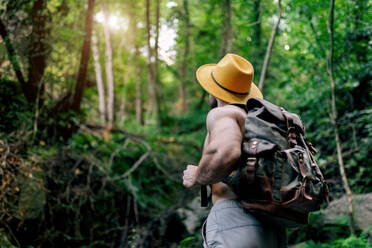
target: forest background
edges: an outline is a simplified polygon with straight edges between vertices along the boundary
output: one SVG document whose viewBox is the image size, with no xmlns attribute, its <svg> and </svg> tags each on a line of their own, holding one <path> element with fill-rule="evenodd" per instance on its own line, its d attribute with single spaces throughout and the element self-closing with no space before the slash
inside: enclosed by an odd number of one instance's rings
<svg viewBox="0 0 372 248">
<path fill-rule="evenodd" d="M 309 226 L 288 230 L 289 244 L 304 247 L 370 247 L 371 223 L 357 222 L 357 206 L 368 209 L 359 199 L 372 191 L 372 107 L 371 103 L 372 15 L 370 0 L 293 0 L 204 0 L 126 0 L 0 0 L 0 246 L 13 247 L 201 247 L 200 227 L 207 213 L 198 206 L 198 192 L 184 189 L 181 182 L 182 172 L 186 165 L 199 163 L 205 133 L 205 118 L 208 111 L 207 95 L 196 81 L 195 72 L 200 65 L 217 62 L 228 52 L 239 54 L 250 61 L 255 69 L 255 83 L 260 85 L 267 100 L 301 115 L 307 130 L 307 137 L 319 151 L 317 157 L 330 188 L 330 198 L 333 203 L 348 193 L 339 217 L 326 224 L 321 211 L 311 215 Z M 348 207 L 352 201 L 355 209 Z"/>
</svg>

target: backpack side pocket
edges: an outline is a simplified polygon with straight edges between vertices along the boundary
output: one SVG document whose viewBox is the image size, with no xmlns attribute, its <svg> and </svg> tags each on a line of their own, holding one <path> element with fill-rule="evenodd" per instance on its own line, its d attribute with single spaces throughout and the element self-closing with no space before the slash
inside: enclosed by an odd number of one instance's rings
<svg viewBox="0 0 372 248">
<path fill-rule="evenodd" d="M 283 164 L 282 183 L 280 193 L 281 203 L 283 207 L 298 211 L 305 213 L 318 210 L 320 208 L 321 198 L 323 187 L 323 182 L 318 178 L 315 170 L 311 165 L 311 159 L 303 148 L 297 146 L 294 148 L 282 151 L 286 156 L 286 163 Z"/>
</svg>

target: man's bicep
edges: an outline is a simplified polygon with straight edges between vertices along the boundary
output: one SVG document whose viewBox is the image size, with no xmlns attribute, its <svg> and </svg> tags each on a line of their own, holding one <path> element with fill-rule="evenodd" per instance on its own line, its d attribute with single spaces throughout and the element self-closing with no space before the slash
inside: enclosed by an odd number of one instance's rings
<svg viewBox="0 0 372 248">
<path fill-rule="evenodd" d="M 221 180 L 231 173 L 234 164 L 236 163 L 241 154 L 241 142 L 242 136 L 241 131 L 236 119 L 231 113 L 230 111 L 225 111 L 217 108 L 218 111 L 209 112 L 207 119 L 207 125 L 209 136 L 203 154 L 202 159 L 200 160 L 198 173 L 199 177 L 199 181 L 205 184 L 215 183 Z"/>
<path fill-rule="evenodd" d="M 224 117 L 216 118 L 211 130 L 209 130 L 210 135 L 209 140 L 210 145 L 216 146 L 221 149 L 227 149 L 227 150 L 235 148 L 240 148 L 241 141 L 242 139 L 242 135 L 240 127 L 235 119 L 229 116 Z"/>
<path fill-rule="evenodd" d="M 203 152 L 204 152 L 206 148 L 209 143 L 209 131 L 207 131 L 207 134 L 205 138 L 203 148 Z"/>
</svg>

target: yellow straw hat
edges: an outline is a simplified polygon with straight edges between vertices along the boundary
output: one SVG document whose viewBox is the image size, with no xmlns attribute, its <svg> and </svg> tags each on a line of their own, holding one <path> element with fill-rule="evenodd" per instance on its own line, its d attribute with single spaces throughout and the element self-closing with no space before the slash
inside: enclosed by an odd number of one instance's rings
<svg viewBox="0 0 372 248">
<path fill-rule="evenodd" d="M 200 66 L 197 71 L 196 74 L 197 79 L 202 87 L 210 94 L 219 99 L 229 103 L 240 103 L 245 104 L 249 98 L 255 97 L 263 99 L 262 93 L 252 81 L 254 73 L 253 67 L 249 61 L 240 56 L 233 54 L 227 54 L 216 64 L 208 64 Z"/>
</svg>

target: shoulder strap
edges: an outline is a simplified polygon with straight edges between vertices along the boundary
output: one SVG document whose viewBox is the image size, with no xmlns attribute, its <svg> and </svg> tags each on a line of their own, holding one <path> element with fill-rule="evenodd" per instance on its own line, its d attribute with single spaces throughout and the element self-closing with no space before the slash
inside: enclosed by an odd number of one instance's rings
<svg viewBox="0 0 372 248">
<path fill-rule="evenodd" d="M 201 188 L 200 192 L 201 196 L 201 207 L 206 207 L 208 206 L 208 202 L 207 187 L 206 185 L 202 185 Z"/>
<path fill-rule="evenodd" d="M 228 105 L 233 105 L 238 107 L 242 109 L 246 112 L 247 112 L 247 106 L 245 104 L 239 103 L 232 103 Z"/>
</svg>

